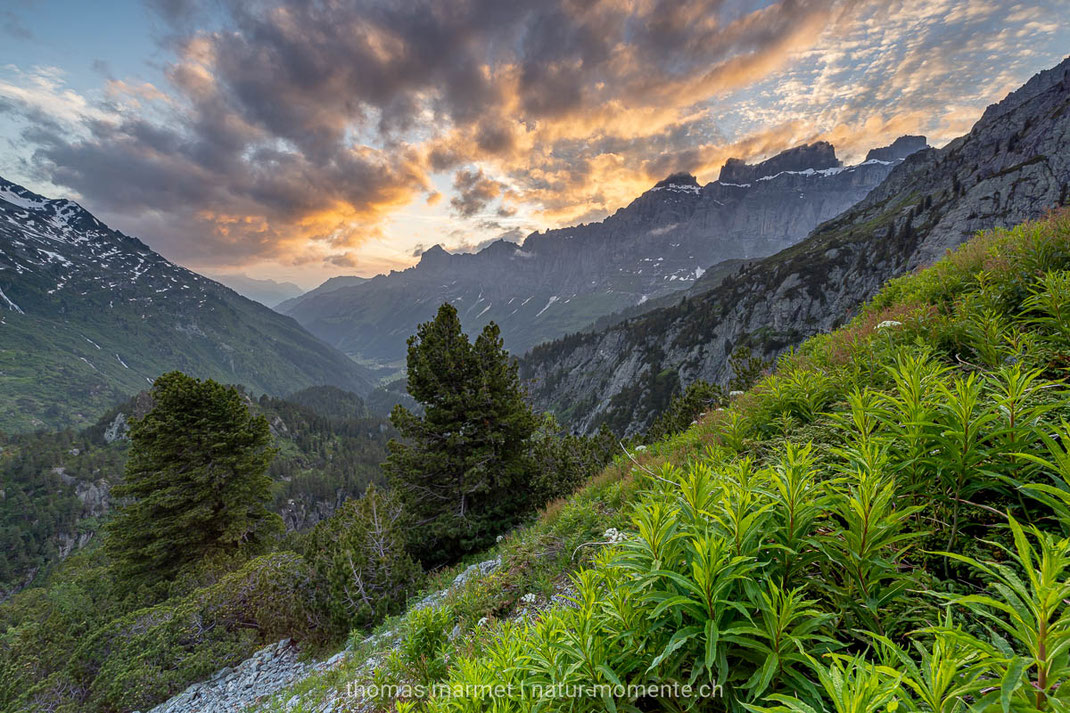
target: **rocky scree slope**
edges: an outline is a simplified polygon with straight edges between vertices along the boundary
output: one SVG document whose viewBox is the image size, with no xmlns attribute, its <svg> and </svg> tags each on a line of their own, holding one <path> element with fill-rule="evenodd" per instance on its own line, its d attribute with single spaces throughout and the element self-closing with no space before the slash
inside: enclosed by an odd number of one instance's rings
<svg viewBox="0 0 1070 713">
<path fill-rule="evenodd" d="M 578 431 L 591 431 L 603 423 L 631 434 L 645 429 L 675 391 L 699 378 L 723 384 L 729 379 L 729 355 L 742 344 L 769 359 L 810 335 L 839 325 L 890 277 L 928 263 L 984 227 L 1006 227 L 1037 217 L 1070 200 L 1070 61 L 1034 76 L 1028 83 L 985 111 L 970 133 L 941 148 L 914 152 L 860 203 L 842 215 L 819 226 L 806 240 L 763 260 L 747 262 L 708 291 L 595 333 L 572 335 L 538 347 L 522 360 L 521 373 L 538 408 L 551 410 Z"/>
<path fill-rule="evenodd" d="M 87 425 L 115 402 L 138 392 L 162 372 L 178 369 L 194 376 L 245 385 L 254 392 L 281 395 L 312 385 L 330 384 L 365 395 L 372 389 L 366 371 L 304 330 L 295 322 L 215 282 L 170 262 L 136 239 L 109 228 L 76 203 L 45 198 L 0 178 L 0 429 L 12 431 Z"/>
<path fill-rule="evenodd" d="M 263 648 L 235 667 L 220 669 L 211 679 L 191 685 L 186 690 L 151 709 L 148 713 L 226 713 L 256 709 L 258 704 L 275 703 L 274 708 L 289 712 L 297 708 L 307 709 L 299 694 L 278 694 L 312 677 L 327 675 L 349 664 L 351 679 L 361 680 L 370 674 L 381 661 L 376 655 L 355 662 L 356 652 L 374 649 L 389 651 L 397 644 L 398 634 L 396 626 L 369 635 L 327 658 L 319 661 L 303 660 L 298 649 L 288 638 Z M 411 605 L 409 612 L 435 606 L 467 585 L 480 582 L 501 565 L 501 559 L 495 558 L 473 564 L 461 571 L 445 589 L 431 592 Z M 360 699 L 341 687 L 329 691 L 327 699 L 315 707 L 316 713 L 338 713 L 342 711 L 375 710 L 374 702 Z"/>
<path fill-rule="evenodd" d="M 357 284 L 329 289 L 331 283 L 278 307 L 318 336 L 351 355 L 379 363 L 399 362 L 404 357 L 406 338 L 445 301 L 456 305 L 467 331 L 477 331 L 492 320 L 501 327 L 506 349 L 519 354 L 540 342 L 583 328 L 598 318 L 692 286 L 710 266 L 725 260 L 763 257 L 801 240 L 812 228 L 858 202 L 909 154 L 926 146 L 923 137 L 908 137 L 878 157 L 855 166 L 842 166 L 830 144 L 824 142 L 796 148 L 754 166 L 733 159 L 723 169 L 720 180 L 701 186 L 689 173 L 670 176 L 603 221 L 529 235 L 521 245 L 499 241 L 474 254 L 452 254 L 437 245 L 424 252 L 417 266 Z"/>
</svg>

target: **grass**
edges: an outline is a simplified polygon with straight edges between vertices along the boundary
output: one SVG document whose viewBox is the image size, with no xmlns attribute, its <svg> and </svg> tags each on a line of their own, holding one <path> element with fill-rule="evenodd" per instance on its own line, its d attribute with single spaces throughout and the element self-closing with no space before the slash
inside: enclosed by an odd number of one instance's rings
<svg viewBox="0 0 1070 713">
<path fill-rule="evenodd" d="M 390 625 L 398 644 L 353 656 L 353 668 L 302 682 L 258 710 L 298 697 L 298 712 L 314 710 L 336 695 L 341 681 L 451 685 L 601 683 L 612 687 L 597 695 L 560 700 L 555 707 L 584 710 L 1064 711 L 1070 693 L 1070 402 L 1062 380 L 1070 351 L 1070 213 L 979 236 L 932 268 L 894 280 L 840 331 L 812 338 L 730 407 L 709 413 L 686 432 L 623 456 L 568 500 L 554 503 L 497 547 L 503 566 L 491 576 L 453 591 L 433 614 L 410 612 Z M 490 701 L 474 696 L 373 700 L 376 710 L 482 711 L 533 710 L 536 700 L 515 697 Z M 636 695 L 612 685 L 674 683 L 715 685 L 717 699 Z M 374 653 L 380 663 L 361 670 L 355 660 Z"/>
</svg>

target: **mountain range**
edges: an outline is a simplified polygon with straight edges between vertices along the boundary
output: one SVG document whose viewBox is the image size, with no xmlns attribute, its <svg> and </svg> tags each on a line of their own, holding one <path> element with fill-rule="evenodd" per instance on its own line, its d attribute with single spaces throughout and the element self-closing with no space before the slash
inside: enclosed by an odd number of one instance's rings
<svg viewBox="0 0 1070 713">
<path fill-rule="evenodd" d="M 933 261 L 983 228 L 1010 226 L 1039 217 L 1070 200 L 1070 57 L 1056 67 L 1040 73 L 1002 101 L 989 107 L 970 132 L 940 149 L 923 149 L 906 158 L 858 204 L 817 227 L 805 240 L 764 259 L 736 265 L 715 284 L 669 305 L 596 331 L 574 334 L 538 347 L 522 360 L 521 370 L 537 408 L 553 411 L 578 431 L 589 431 L 604 423 L 622 432 L 641 432 L 679 389 L 698 379 L 724 384 L 732 376 L 729 357 L 738 346 L 749 346 L 754 354 L 769 360 L 806 337 L 840 325 L 890 278 Z"/>
<path fill-rule="evenodd" d="M 166 260 L 137 239 L 113 230 L 73 201 L 48 199 L 0 178 L 0 394 L 0 430 L 19 431 L 87 425 L 107 409 L 143 389 L 160 373 L 175 369 L 229 383 L 243 384 L 253 392 L 283 395 L 314 385 L 332 385 L 364 395 L 372 389 L 370 374 L 340 352 L 316 339 L 291 319 L 242 296 L 227 287 Z"/>
<path fill-rule="evenodd" d="M 475 254 L 451 254 L 437 244 L 423 253 L 417 266 L 348 285 L 326 283 L 319 289 L 278 306 L 279 311 L 294 317 L 312 333 L 355 358 L 378 364 L 401 363 L 407 337 L 445 301 L 456 305 L 466 331 L 475 332 L 492 320 L 501 326 L 505 347 L 521 354 L 537 344 L 587 326 L 599 318 L 690 287 L 712 266 L 726 260 L 760 258 L 794 244 L 820 223 L 834 217 L 863 198 L 904 158 L 926 146 L 925 137 L 909 136 L 869 154 L 866 161 L 854 166 L 842 166 L 831 143 L 821 142 L 794 148 L 753 166 L 732 158 L 725 164 L 719 180 L 701 186 L 689 173 L 674 173 L 601 222 L 530 234 L 521 244 L 498 240 Z"/>
<path fill-rule="evenodd" d="M 292 282 L 280 282 L 270 279 L 261 279 L 253 278 L 243 274 L 225 273 L 223 274 L 209 274 L 208 276 L 234 290 L 243 296 L 269 307 L 274 308 L 281 303 L 299 296 L 305 292 L 302 288 Z"/>
<path fill-rule="evenodd" d="M 276 310 L 284 314 L 294 309 L 306 299 L 312 299 L 318 296 L 332 292 L 341 288 L 355 286 L 366 282 L 368 278 L 356 276 L 338 276 L 330 278 L 315 288 L 287 299 L 274 306 Z"/>
</svg>

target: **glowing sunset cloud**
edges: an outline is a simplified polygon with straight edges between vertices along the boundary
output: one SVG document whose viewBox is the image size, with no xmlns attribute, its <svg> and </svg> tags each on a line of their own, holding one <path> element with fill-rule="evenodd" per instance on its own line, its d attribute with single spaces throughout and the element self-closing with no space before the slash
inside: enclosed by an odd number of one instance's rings
<svg viewBox="0 0 1070 713">
<path fill-rule="evenodd" d="M 11 178 L 67 191 L 125 231 L 137 234 L 166 255 L 193 267 L 315 282 L 334 273 L 369 274 L 411 264 L 422 248 L 439 242 L 452 249 L 473 249 L 491 239 L 606 216 L 672 171 L 686 170 L 709 182 L 727 157 L 761 158 L 802 142 L 829 140 L 848 161 L 905 133 L 924 133 L 935 146 L 965 132 L 987 104 L 1062 57 L 1070 46 L 1070 28 L 1058 0 L 1034 3 L 938 0 L 795 0 L 747 2 L 740 0 L 463 0 L 379 2 L 282 0 L 271 2 L 157 0 L 141 31 L 158 39 L 146 75 L 135 62 L 94 82 L 73 76 L 85 68 L 34 62 L 33 46 L 50 28 L 12 14 L 24 31 L 0 49 L 0 132 L 13 148 L 0 170 Z"/>
</svg>

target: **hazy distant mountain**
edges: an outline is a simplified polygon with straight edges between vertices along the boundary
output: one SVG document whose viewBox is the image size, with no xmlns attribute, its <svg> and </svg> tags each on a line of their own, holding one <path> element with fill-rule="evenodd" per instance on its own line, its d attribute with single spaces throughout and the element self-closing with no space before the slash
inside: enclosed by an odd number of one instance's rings
<svg viewBox="0 0 1070 713">
<path fill-rule="evenodd" d="M 592 430 L 603 422 L 630 433 L 646 427 L 675 391 L 699 378 L 724 383 L 729 377 L 729 355 L 741 343 L 768 359 L 813 334 L 839 326 L 890 277 L 934 260 L 981 229 L 1014 225 L 1070 202 L 1070 62 L 1069 58 L 1055 68 L 1041 73 L 1002 101 L 989 107 L 970 132 L 940 149 L 919 150 L 899 165 L 858 205 L 816 229 L 806 240 L 773 256 L 743 264 L 703 293 L 596 332 L 572 335 L 534 349 L 522 362 L 521 373 L 529 382 L 536 406 L 555 411 L 578 430 Z M 919 142 L 911 139 L 904 148 L 911 148 Z"/>
<path fill-rule="evenodd" d="M 0 178 L 0 431 L 88 424 L 117 401 L 140 391 L 160 373 L 178 368 L 192 375 L 247 385 L 253 391 L 282 395 L 313 385 L 330 384 L 366 395 L 372 388 L 366 371 L 337 351 L 316 339 L 292 320 L 244 297 L 216 282 L 167 261 L 138 240 L 111 229 L 72 201 L 47 199 Z"/>
<path fill-rule="evenodd" d="M 214 274 L 212 278 L 246 297 L 269 307 L 273 308 L 285 301 L 300 295 L 305 291 L 297 285 L 289 282 L 280 282 L 270 279 L 262 279 L 252 278 L 242 274 Z"/>
<path fill-rule="evenodd" d="M 329 291 L 322 288 L 278 306 L 318 336 L 353 356 L 380 363 L 400 362 L 404 358 L 406 338 L 446 300 L 457 307 L 467 331 L 477 331 L 493 319 L 501 328 L 506 348 L 519 354 L 539 343 L 585 327 L 601 317 L 689 287 L 712 265 L 731 259 L 751 259 L 768 255 L 801 240 L 811 229 L 858 202 L 906 156 L 925 145 L 924 139 L 914 136 L 885 149 L 885 157 L 843 167 L 831 145 L 823 142 L 795 148 L 754 166 L 730 159 L 718 180 L 701 187 L 691 174 L 672 174 L 602 222 L 530 234 L 521 245 L 499 240 L 475 254 L 451 254 L 437 245 L 424 252 L 416 267 Z"/>
<path fill-rule="evenodd" d="M 280 312 L 286 314 L 307 298 L 314 298 L 341 288 L 355 286 L 367 281 L 367 278 L 356 276 L 337 276 L 330 278 L 315 288 L 274 305 L 275 309 Z"/>
</svg>

